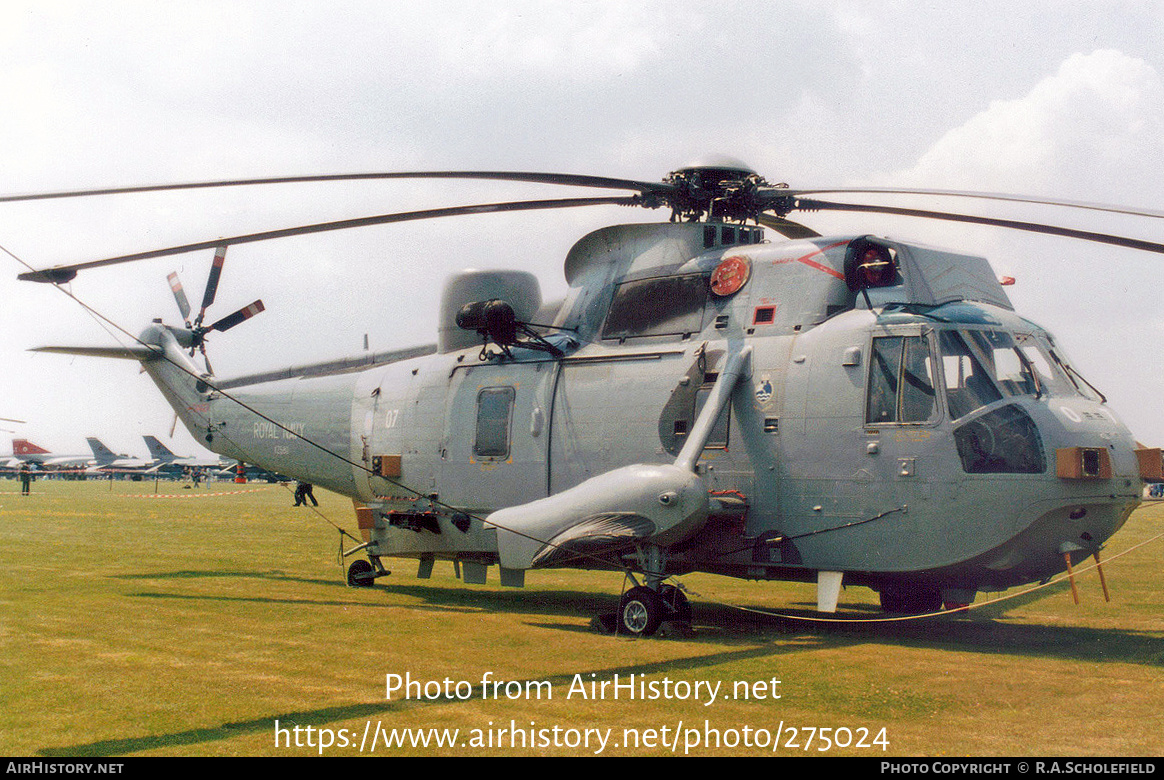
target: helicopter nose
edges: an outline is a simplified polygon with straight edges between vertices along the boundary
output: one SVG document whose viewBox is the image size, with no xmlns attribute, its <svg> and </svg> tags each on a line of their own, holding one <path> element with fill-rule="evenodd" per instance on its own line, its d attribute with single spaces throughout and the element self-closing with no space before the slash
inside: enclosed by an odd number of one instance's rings
<svg viewBox="0 0 1164 780">
<path fill-rule="evenodd" d="M 1138 504 L 1136 500 L 1127 499 L 1121 500 L 1109 495 L 1078 501 L 1047 500 L 1029 509 L 1036 518 L 1004 548 L 982 563 L 984 570 L 989 572 L 987 578 L 993 585 L 1004 588 L 1046 580 L 1063 572 L 1068 565 L 1074 565 L 1098 553 L 1106 541 L 1119 530 Z"/>
<path fill-rule="evenodd" d="M 1028 490 L 1026 507 L 1016 519 L 1016 536 L 980 561 L 987 580 L 1003 588 L 1043 581 L 1096 554 L 1121 527 L 1140 502 L 1142 490 L 1141 469 L 1133 436 L 1104 405 L 1083 399 L 1050 398 L 1021 404 L 1029 430 L 1026 437 L 1007 436 L 1010 448 L 1018 442 L 1043 451 L 1041 475 L 1030 481 L 1013 481 L 1009 490 Z"/>
</svg>

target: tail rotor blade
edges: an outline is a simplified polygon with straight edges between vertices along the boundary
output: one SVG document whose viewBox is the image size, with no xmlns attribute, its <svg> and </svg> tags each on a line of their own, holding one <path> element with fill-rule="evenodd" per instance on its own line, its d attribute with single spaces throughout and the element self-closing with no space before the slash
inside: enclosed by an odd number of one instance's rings
<svg viewBox="0 0 1164 780">
<path fill-rule="evenodd" d="M 206 350 L 204 342 L 200 345 L 200 349 L 206 369 L 206 372 L 211 375 L 215 374 L 210 363 Z"/>
<path fill-rule="evenodd" d="M 256 300 L 255 302 L 227 316 L 222 318 L 206 328 L 207 332 L 211 330 L 222 332 L 234 327 L 246 320 L 265 310 L 264 303 L 260 300 Z"/>
<path fill-rule="evenodd" d="M 200 324 L 203 320 L 207 309 L 214 302 L 224 262 L 227 245 L 217 247 L 208 279 L 198 318 L 195 324 Z"/>
<path fill-rule="evenodd" d="M 176 272 L 173 272 L 168 275 L 168 279 L 183 320 L 189 325 L 191 308 L 181 282 Z"/>
</svg>

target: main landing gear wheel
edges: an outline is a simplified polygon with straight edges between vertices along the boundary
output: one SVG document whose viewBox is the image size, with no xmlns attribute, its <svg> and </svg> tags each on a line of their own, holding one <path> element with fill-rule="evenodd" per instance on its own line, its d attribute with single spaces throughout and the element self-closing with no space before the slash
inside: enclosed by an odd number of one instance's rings
<svg viewBox="0 0 1164 780">
<path fill-rule="evenodd" d="M 373 568 L 370 562 L 362 559 L 356 559 L 349 567 L 347 571 L 347 583 L 349 587 L 372 587 L 375 581 Z"/>
<path fill-rule="evenodd" d="M 915 615 L 929 614 L 939 612 L 943 609 L 943 600 L 940 590 L 932 587 L 917 585 L 899 585 L 883 589 L 880 593 L 880 601 L 882 609 L 886 612 Z"/>
<path fill-rule="evenodd" d="M 639 636 L 651 636 L 658 628 L 664 616 L 664 606 L 657 592 L 645 586 L 637 586 L 624 593 L 620 601 L 618 614 L 619 632 Z"/>
</svg>

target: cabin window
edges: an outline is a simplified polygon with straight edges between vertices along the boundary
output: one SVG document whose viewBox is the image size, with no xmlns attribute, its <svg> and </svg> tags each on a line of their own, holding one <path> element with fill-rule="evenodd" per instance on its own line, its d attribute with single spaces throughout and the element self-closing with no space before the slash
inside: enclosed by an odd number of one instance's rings
<svg viewBox="0 0 1164 780">
<path fill-rule="evenodd" d="M 605 323 L 603 339 L 621 339 L 650 336 L 687 335 L 702 330 L 703 313 L 708 293 L 707 282 L 701 274 L 680 276 L 671 276 L 625 282 L 618 286 Z"/>
<path fill-rule="evenodd" d="M 515 390 L 511 387 L 495 387 L 482 389 L 478 394 L 476 435 L 473 452 L 477 457 L 505 458 L 509 455 L 511 418 L 515 397 Z"/>
<path fill-rule="evenodd" d="M 935 409 L 935 393 L 933 361 L 928 342 L 923 336 L 894 336 L 874 338 L 867 398 L 866 424 L 922 423 L 932 419 Z"/>
</svg>

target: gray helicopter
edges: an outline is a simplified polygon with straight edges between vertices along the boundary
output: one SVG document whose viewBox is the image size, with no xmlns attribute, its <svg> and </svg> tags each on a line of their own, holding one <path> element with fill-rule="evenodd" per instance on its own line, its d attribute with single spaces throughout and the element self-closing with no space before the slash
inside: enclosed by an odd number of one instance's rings
<svg viewBox="0 0 1164 780">
<path fill-rule="evenodd" d="M 415 559 L 423 579 L 439 560 L 452 561 L 464 583 L 483 583 L 495 565 L 503 586 L 523 586 L 528 569 L 570 567 L 624 572 L 633 585 L 622 593 L 616 618 L 620 631 L 649 636 L 665 621 L 691 621 L 691 605 L 670 577 L 696 571 L 749 579 L 817 582 L 818 610 L 833 612 L 843 585 L 872 587 L 888 612 L 920 614 L 965 607 L 980 593 L 1045 580 L 1098 553 L 1141 501 L 1144 480 L 1162 481 L 1161 451 L 1140 446 L 1046 330 L 1019 316 L 986 259 L 868 235 L 825 237 L 786 217 L 793 211 L 848 210 L 974 222 L 1164 253 L 1161 244 L 1040 224 L 917 209 L 824 201 L 809 195 L 885 190 L 797 190 L 769 183 L 737 160 L 719 160 L 674 171 L 660 183 L 548 173 L 470 172 L 389 173 L 229 181 L 17 196 L 47 198 L 167 189 L 349 179 L 450 178 L 529 182 L 633 191 L 633 195 L 498 203 L 392 214 L 258 233 L 29 272 L 23 279 L 63 284 L 84 269 L 218 247 L 197 319 L 176 279 L 171 279 L 185 325 L 154 321 L 130 348 L 47 347 L 43 350 L 139 360 L 189 430 L 214 452 L 352 497 L 362 538 L 349 554 L 348 584 L 366 587 L 387 574 L 384 558 Z M 536 276 L 519 271 L 466 271 L 444 285 L 435 344 L 224 381 L 192 359 L 210 332 L 227 330 L 263 309 L 261 301 L 207 326 L 202 323 L 216 292 L 225 246 L 285 236 L 436 217 L 606 204 L 670 208 L 670 222 L 608 226 L 580 239 L 564 259 L 568 292 L 562 300 L 543 302 Z M 1009 196 L 942 191 L 946 195 L 1108 208 Z"/>
</svg>

